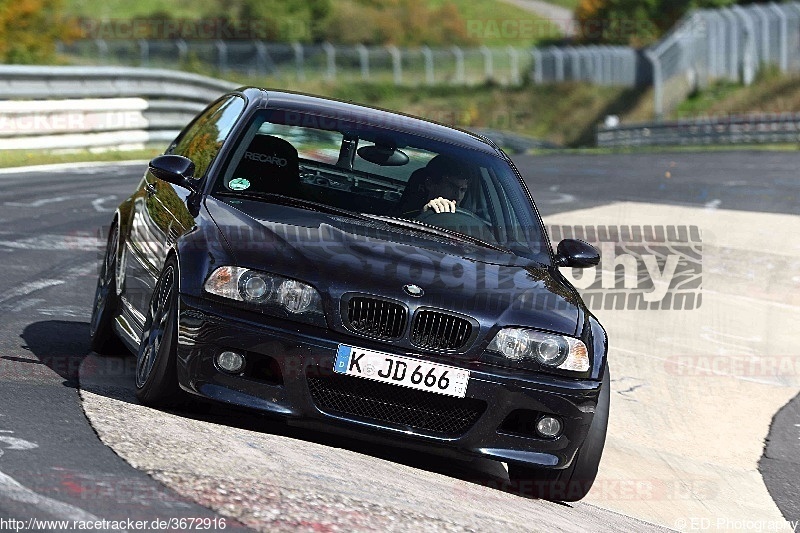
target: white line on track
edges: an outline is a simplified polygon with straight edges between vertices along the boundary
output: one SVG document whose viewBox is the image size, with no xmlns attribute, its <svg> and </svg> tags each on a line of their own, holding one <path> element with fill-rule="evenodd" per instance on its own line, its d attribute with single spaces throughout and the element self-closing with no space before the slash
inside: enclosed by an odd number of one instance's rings
<svg viewBox="0 0 800 533">
<path fill-rule="evenodd" d="M 124 161 L 100 162 L 81 162 L 61 164 L 36 165 L 30 166 L 6 168 L 0 169 L 0 176 L 5 175 L 14 175 L 24 173 L 47 172 L 68 172 L 72 173 L 79 172 L 86 168 L 114 166 L 143 166 L 147 164 L 149 160 L 126 160 Z"/>
<path fill-rule="evenodd" d="M 93 251 L 100 250 L 103 242 L 95 236 L 46 234 L 38 236 L 15 240 L 0 240 L 0 246 L 14 249 L 35 250 L 62 250 L 85 251 Z"/>
<path fill-rule="evenodd" d="M 80 508 L 43 496 L 22 485 L 13 478 L 0 471 L 0 498 L 10 501 L 31 505 L 57 519 L 90 522 L 98 522 L 101 520 L 96 516 Z"/>
<path fill-rule="evenodd" d="M 105 202 L 112 201 L 117 199 L 117 195 L 108 195 L 110 196 L 101 197 L 96 199 L 92 201 L 92 205 L 94 209 L 98 212 L 114 212 L 116 208 L 115 206 L 110 207 L 106 207 L 103 205 Z"/>
<path fill-rule="evenodd" d="M 4 443 L 6 445 L 5 448 L 11 450 L 28 450 L 38 448 L 38 445 L 29 441 L 15 437 L 5 436 L 0 435 L 0 443 Z M 0 447 L 0 456 L 4 454 L 2 447 Z M 13 433 L 13 431 L 7 431 L 9 430 L 3 432 Z"/>
<path fill-rule="evenodd" d="M 0 471 L 0 499 L 33 506 L 54 519 L 90 522 L 98 522 L 100 519 L 94 515 L 80 508 L 43 496 L 24 486 L 15 479 Z M 3 447 L 8 450 L 29 450 L 39 448 L 38 444 L 22 439 L 10 436 L 0 435 L 0 457 L 4 455 Z M 14 433 L 10 430 L 0 430 L 3 433 Z"/>
<path fill-rule="evenodd" d="M 42 289 L 67 283 L 63 280 L 47 279 L 23 284 L 17 288 L 6 292 L 0 299 L 0 304 L 17 297 L 26 295 Z"/>
<path fill-rule="evenodd" d="M 36 208 L 53 203 L 58 203 L 75 199 L 86 198 L 93 198 L 98 195 L 93 193 L 91 194 L 68 195 L 42 199 L 31 202 L 5 202 L 4 205 L 12 207 L 29 207 Z"/>
</svg>

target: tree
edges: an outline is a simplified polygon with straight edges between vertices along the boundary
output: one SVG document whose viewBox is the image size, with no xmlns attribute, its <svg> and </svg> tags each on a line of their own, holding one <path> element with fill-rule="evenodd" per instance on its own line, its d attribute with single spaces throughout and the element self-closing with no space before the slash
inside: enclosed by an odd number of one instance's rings
<svg viewBox="0 0 800 533">
<path fill-rule="evenodd" d="M 725 7 L 737 3 L 735 0 L 581 0 L 575 13 L 579 26 L 579 37 L 583 42 L 592 43 L 631 45 L 637 47 L 645 46 L 654 42 L 675 25 L 677 21 L 692 9 Z"/>
<path fill-rule="evenodd" d="M 228 21 L 234 27 L 248 27 L 248 37 L 275 41 L 302 42 L 319 41 L 322 26 L 331 12 L 332 7 L 331 0 L 217 0 L 215 8 L 209 15 Z"/>
<path fill-rule="evenodd" d="M 372 44 L 390 44 L 406 46 L 459 44 L 463 45 L 474 44 L 474 40 L 466 32 L 466 23 L 457 6 L 451 2 L 445 2 L 438 7 L 432 7 L 424 0 L 338 0 L 336 7 L 326 21 L 323 33 L 325 39 L 334 42 Z"/>
<path fill-rule="evenodd" d="M 78 36 L 77 27 L 65 20 L 61 13 L 61 0 L 0 0 L 0 62 L 24 64 L 51 62 L 55 57 L 55 44 L 58 39 L 67 40 Z"/>
</svg>

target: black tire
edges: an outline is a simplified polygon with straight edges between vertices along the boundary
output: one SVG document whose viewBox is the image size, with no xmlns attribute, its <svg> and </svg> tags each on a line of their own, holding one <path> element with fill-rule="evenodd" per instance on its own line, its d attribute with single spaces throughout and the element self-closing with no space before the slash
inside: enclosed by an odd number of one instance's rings
<svg viewBox="0 0 800 533">
<path fill-rule="evenodd" d="M 176 407 L 183 398 L 177 377 L 177 343 L 178 265 L 174 256 L 167 260 L 152 295 L 137 356 L 135 381 L 136 389 L 136 396 L 142 404 L 153 407 Z"/>
<path fill-rule="evenodd" d="M 118 258 L 119 232 L 118 226 L 114 225 L 109 232 L 104 258 L 101 267 L 96 288 L 90 325 L 90 349 L 101 355 L 116 355 L 128 353 L 126 348 L 116 334 L 113 327 L 114 319 L 118 311 L 119 300 L 117 295 L 116 282 L 116 265 Z"/>
<path fill-rule="evenodd" d="M 610 372 L 607 364 L 606 366 L 597 407 L 587 436 L 571 465 L 564 470 L 549 470 L 532 468 L 509 463 L 509 476 L 512 482 L 522 494 L 548 500 L 573 502 L 581 500 L 587 495 L 595 480 L 602 455 L 606 437 L 610 406 Z"/>
</svg>

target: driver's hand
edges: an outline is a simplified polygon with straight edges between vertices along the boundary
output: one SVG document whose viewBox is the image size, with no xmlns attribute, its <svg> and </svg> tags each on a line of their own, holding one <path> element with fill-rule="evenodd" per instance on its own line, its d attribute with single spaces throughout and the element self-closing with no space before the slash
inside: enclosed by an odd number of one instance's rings
<svg viewBox="0 0 800 533">
<path fill-rule="evenodd" d="M 442 197 L 439 197 L 429 201 L 423 208 L 423 213 L 431 209 L 438 213 L 456 213 L 456 201 L 446 199 Z"/>
</svg>

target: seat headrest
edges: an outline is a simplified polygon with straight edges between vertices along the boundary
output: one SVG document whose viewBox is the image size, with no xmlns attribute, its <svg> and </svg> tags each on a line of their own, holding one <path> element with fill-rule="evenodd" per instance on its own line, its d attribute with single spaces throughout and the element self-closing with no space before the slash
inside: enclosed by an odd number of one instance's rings
<svg viewBox="0 0 800 533">
<path fill-rule="evenodd" d="M 289 142 L 282 138 L 266 135 L 257 135 L 251 142 L 238 165 L 234 174 L 234 178 L 246 178 L 251 184 L 251 190 L 258 192 L 266 192 L 282 194 L 287 194 L 296 188 L 299 183 L 299 159 L 297 150 Z"/>
</svg>

